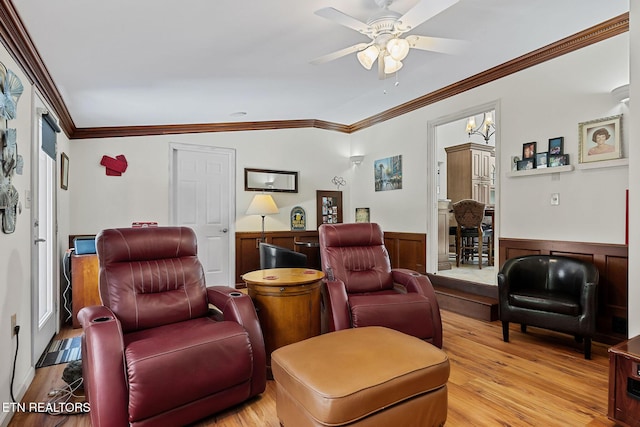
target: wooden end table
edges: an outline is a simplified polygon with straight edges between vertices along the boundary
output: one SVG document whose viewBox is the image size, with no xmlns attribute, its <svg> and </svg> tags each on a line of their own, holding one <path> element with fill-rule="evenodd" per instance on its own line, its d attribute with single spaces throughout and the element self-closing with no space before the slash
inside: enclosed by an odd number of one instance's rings
<svg viewBox="0 0 640 427">
<path fill-rule="evenodd" d="M 614 421 L 624 426 L 631 427 L 640 427 L 640 336 L 637 336 L 608 349 L 609 357 L 609 384 L 608 417 Z"/>
<path fill-rule="evenodd" d="M 324 273 L 316 270 L 303 268 L 276 268 L 274 269 L 257 270 L 245 274 L 241 277 L 248 287 L 248 293 L 255 305 L 264 338 L 267 361 L 267 373 L 271 378 L 271 353 L 278 348 L 315 336 L 320 335 L 321 331 L 321 281 L 324 277 Z"/>
</svg>

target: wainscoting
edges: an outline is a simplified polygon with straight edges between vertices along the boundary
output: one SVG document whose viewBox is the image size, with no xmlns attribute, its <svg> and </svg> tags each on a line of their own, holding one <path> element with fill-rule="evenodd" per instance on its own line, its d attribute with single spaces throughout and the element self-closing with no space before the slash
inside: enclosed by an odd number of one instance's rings
<svg viewBox="0 0 640 427">
<path fill-rule="evenodd" d="M 509 258 L 525 255 L 536 254 L 562 255 L 586 260 L 595 264 L 599 270 L 600 278 L 598 300 L 598 313 L 597 330 L 595 340 L 607 344 L 614 344 L 627 339 L 628 299 L 628 249 L 626 245 L 502 238 L 499 242 L 499 252 L 497 269 Z M 488 321 L 496 320 L 496 309 L 497 287 L 462 282 L 436 275 L 429 275 L 445 308 Z M 384 232 L 385 244 L 390 256 L 392 267 L 413 269 L 423 274 L 426 274 L 426 234 L 420 233 Z M 295 242 L 318 242 L 318 231 L 279 231 L 264 233 L 267 242 L 305 253 L 308 257 L 308 268 L 320 269 L 319 248 L 313 245 L 302 245 Z M 260 268 L 258 245 L 261 236 L 260 232 L 237 232 L 236 237 L 236 286 L 243 286 L 241 275 Z M 467 304 L 482 306 L 475 315 Z M 446 298 L 452 299 L 450 304 L 443 300 Z"/>
<path fill-rule="evenodd" d="M 627 339 L 628 303 L 628 247 L 623 245 L 576 242 L 500 238 L 499 243 L 499 265 L 501 266 L 507 259 L 519 256 L 537 254 L 566 256 L 589 261 L 596 265 L 599 271 L 598 314 L 595 339 L 601 343 L 614 344 Z"/>
<path fill-rule="evenodd" d="M 393 268 L 406 268 L 415 270 L 422 274 L 426 273 L 426 233 L 384 232 L 385 245 L 389 253 Z M 318 241 L 318 231 L 278 231 L 265 233 L 265 242 L 288 248 L 306 254 L 308 258 L 308 268 L 321 269 L 319 249 L 316 245 Z M 260 269 L 259 254 L 259 244 L 261 236 L 261 232 L 237 232 L 235 237 L 236 255 L 236 285 L 243 286 L 241 274 Z"/>
</svg>

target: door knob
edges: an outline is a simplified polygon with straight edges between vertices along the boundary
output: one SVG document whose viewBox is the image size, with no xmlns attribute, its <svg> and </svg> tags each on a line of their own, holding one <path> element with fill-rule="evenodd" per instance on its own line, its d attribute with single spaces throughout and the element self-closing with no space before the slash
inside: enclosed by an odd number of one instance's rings
<svg viewBox="0 0 640 427">
<path fill-rule="evenodd" d="M 224 233 L 227 233 L 228 231 L 228 229 L 227 228 L 223 228 L 221 231 Z"/>
<path fill-rule="evenodd" d="M 34 244 L 45 242 L 46 242 L 46 239 L 42 238 L 38 238 L 34 240 Z"/>
</svg>

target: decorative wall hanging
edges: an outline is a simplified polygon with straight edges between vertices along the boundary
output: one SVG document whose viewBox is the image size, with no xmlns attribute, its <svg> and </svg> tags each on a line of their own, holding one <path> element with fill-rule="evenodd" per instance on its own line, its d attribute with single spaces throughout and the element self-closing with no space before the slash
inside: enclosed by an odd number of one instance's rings
<svg viewBox="0 0 640 427">
<path fill-rule="evenodd" d="M 345 186 L 346 184 L 346 180 L 342 177 L 334 176 L 334 177 L 331 182 L 335 185 L 337 186 L 335 187 L 339 190 L 341 186 Z"/>
<path fill-rule="evenodd" d="M 4 65 L 0 63 L 0 83 L 2 91 L 0 98 L 0 115 L 7 120 L 15 119 L 17 112 L 17 103 L 23 91 L 23 86 L 19 78 L 11 71 L 7 69 Z"/>
<path fill-rule="evenodd" d="M 0 117 L 3 122 L 0 126 L 0 214 L 2 218 L 2 231 L 7 234 L 13 233 L 15 229 L 17 216 L 21 211 L 18 190 L 13 186 L 12 179 L 15 174 L 23 174 L 24 159 L 18 153 L 16 129 L 8 129 L 8 121 L 16 118 L 18 100 L 23 92 L 23 86 L 20 79 L 0 62 Z"/>
<path fill-rule="evenodd" d="M 326 191 L 316 190 L 317 206 L 317 223 L 318 227 L 322 224 L 330 224 L 341 223 L 343 222 L 342 209 L 342 191 Z"/>
<path fill-rule="evenodd" d="M 119 155 L 114 158 L 104 155 L 101 160 L 100 165 L 105 166 L 107 176 L 121 176 L 126 170 L 128 166 L 127 160 L 124 155 Z"/>
<path fill-rule="evenodd" d="M 304 209 L 299 206 L 295 206 L 291 211 L 290 217 L 291 225 L 291 231 L 302 231 L 306 230 L 306 214 Z"/>
<path fill-rule="evenodd" d="M 622 141 L 621 134 L 622 129 L 621 125 L 622 115 L 615 116 L 579 123 L 579 163 L 586 163 L 622 158 L 621 141 Z"/>
<path fill-rule="evenodd" d="M 402 189 L 402 156 L 399 155 L 378 160 L 377 159 L 374 163 L 375 191 L 384 191 Z"/>
</svg>

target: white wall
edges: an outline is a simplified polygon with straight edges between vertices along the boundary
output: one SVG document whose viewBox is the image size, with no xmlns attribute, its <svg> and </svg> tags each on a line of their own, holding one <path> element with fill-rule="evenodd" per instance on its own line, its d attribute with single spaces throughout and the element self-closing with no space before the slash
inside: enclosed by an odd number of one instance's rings
<svg viewBox="0 0 640 427">
<path fill-rule="evenodd" d="M 280 214 L 268 216 L 265 220 L 265 231 L 290 230 L 289 213 L 294 206 L 303 206 L 307 215 L 307 229 L 314 230 L 316 226 L 316 190 L 337 190 L 331 181 L 334 176 L 344 177 L 348 184 L 342 188 L 345 213 L 350 212 L 349 201 L 351 166 L 349 162 L 349 135 L 315 129 L 277 130 L 97 139 L 72 142 L 70 159 L 70 190 L 72 195 L 70 205 L 70 234 L 95 234 L 104 228 L 129 226 L 134 221 L 156 221 L 167 226 L 169 220 L 169 147 L 171 143 L 180 143 L 231 148 L 236 149 L 236 196 L 237 200 L 236 231 L 260 231 L 260 216 L 248 216 L 244 214 L 255 192 L 244 192 L 244 167 L 295 171 L 299 172 L 299 193 L 272 193 L 280 210 Z M 104 167 L 98 165 L 104 154 L 113 157 L 123 153 L 128 160 L 128 169 L 121 177 L 106 176 Z"/>
<path fill-rule="evenodd" d="M 626 167 L 574 171 L 570 173 L 511 178 L 506 176 L 512 155 L 521 155 L 523 142 L 537 141 L 540 147 L 546 147 L 549 138 L 564 136 L 565 152 L 569 153 L 572 165 L 578 161 L 578 123 L 619 113 L 622 107 L 611 100 L 610 90 L 629 80 L 628 34 L 623 34 L 421 109 L 361 131 L 352 136 L 352 148 L 365 154 L 365 160 L 354 177 L 352 205 L 370 205 L 373 219 L 377 219 L 387 230 L 425 232 L 428 224 L 426 178 L 429 168 L 427 160 L 427 123 L 473 106 L 500 99 L 501 111 L 497 156 L 499 167 L 499 206 L 500 237 L 615 243 L 624 243 L 625 192 L 628 180 Z M 373 189 L 371 165 L 375 159 L 402 153 L 404 161 L 403 190 L 374 193 Z M 551 192 L 560 192 L 560 206 L 551 206 L 549 201 Z M 594 67 L 594 58 L 607 65 L 605 74 L 600 67 Z M 627 135 L 624 150 L 628 152 Z"/>
<path fill-rule="evenodd" d="M 18 102 L 17 118 L 7 122 L 7 128 L 16 128 L 18 152 L 24 159 L 23 173 L 14 175 L 12 181 L 19 193 L 22 211 L 17 217 L 15 232 L 11 234 L 6 234 L 0 231 L 0 367 L 0 402 L 11 402 L 9 391 L 13 362 L 17 341 L 11 334 L 10 317 L 15 313 L 20 327 L 18 356 L 16 367 L 13 391 L 16 399 L 20 400 L 33 378 L 34 370 L 31 360 L 31 334 L 33 326 L 31 320 L 31 301 L 32 291 L 31 266 L 32 233 L 31 226 L 31 211 L 26 202 L 26 192 L 31 191 L 33 122 L 36 115 L 34 108 L 36 93 L 26 76 L 3 47 L 0 47 L 0 61 L 19 77 L 24 87 L 24 91 Z M 67 200 L 69 195 L 58 189 L 59 227 L 59 234 L 66 237 L 68 230 Z M 68 140 L 64 134 L 58 134 L 58 153 L 68 150 Z M 57 251 L 61 260 L 67 244 L 59 239 Z M 10 413 L 0 412 L 0 425 L 6 425 L 10 418 Z"/>
<path fill-rule="evenodd" d="M 31 347 L 29 331 L 31 327 L 30 310 L 31 283 L 30 278 L 30 225 L 29 211 L 24 209 L 17 217 L 15 233 L 9 234 L 0 233 L 0 366 L 4 366 L 0 371 L 0 402 L 11 402 L 9 388 L 14 353 L 16 348 L 16 338 L 11 336 L 10 316 L 17 313 L 17 322 L 21 327 L 19 356 L 16 368 L 14 391 L 16 399 L 26 390 L 25 386 L 30 380 L 33 374 L 30 362 Z M 18 76 L 25 87 L 25 90 L 18 102 L 17 118 L 7 122 L 7 128 L 16 128 L 18 153 L 23 156 L 25 163 L 22 175 L 14 175 L 12 182 L 18 191 L 23 205 L 25 190 L 30 188 L 31 127 L 30 123 L 32 95 L 27 79 L 4 49 L 0 48 L 0 61 Z M 4 413 L 0 413 L 0 422 L 8 416 Z"/>
</svg>

